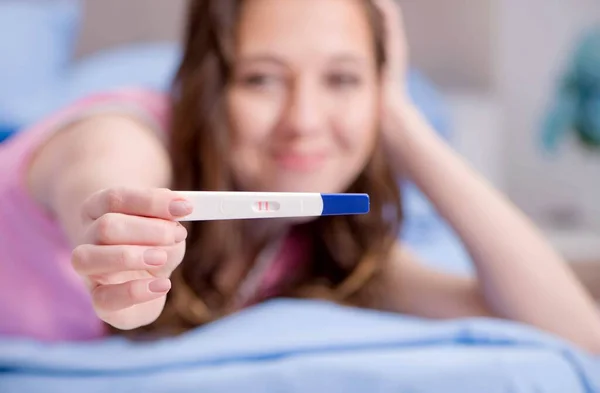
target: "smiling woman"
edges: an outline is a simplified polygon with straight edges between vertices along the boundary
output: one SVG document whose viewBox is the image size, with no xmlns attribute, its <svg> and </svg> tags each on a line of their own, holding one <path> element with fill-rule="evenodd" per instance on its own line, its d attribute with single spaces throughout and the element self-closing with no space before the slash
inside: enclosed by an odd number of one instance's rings
<svg viewBox="0 0 600 393">
<path fill-rule="evenodd" d="M 385 254 L 396 238 L 400 211 L 396 181 L 379 142 L 379 111 L 380 81 L 384 59 L 382 23 L 373 3 L 356 0 L 302 1 L 253 0 L 249 1 L 195 2 L 191 10 L 184 58 L 175 82 L 176 94 L 174 109 L 172 150 L 175 189 L 225 189 L 259 191 L 315 192 L 328 193 L 344 191 L 369 193 L 373 214 L 366 217 L 337 217 L 306 223 L 307 228 L 294 228 L 305 236 L 309 233 L 315 248 L 307 255 L 318 264 L 289 277 L 293 283 L 279 289 L 281 294 L 289 294 L 303 287 L 319 286 L 319 293 L 330 292 L 329 296 L 337 296 L 334 290 L 351 276 L 362 285 L 376 269 L 378 258 L 369 258 L 368 254 Z M 182 265 L 183 277 L 196 277 L 204 282 L 188 283 L 206 299 L 213 298 L 214 278 L 226 261 L 248 257 L 232 255 L 240 249 L 234 245 L 241 241 L 252 250 L 277 233 L 284 233 L 290 222 L 270 221 L 248 225 L 242 222 L 195 223 L 190 227 L 188 251 Z M 383 205 L 396 206 L 396 217 L 390 221 L 383 220 Z M 240 280 L 251 264 L 241 270 Z M 195 116 L 198 107 L 205 115 Z"/>
<path fill-rule="evenodd" d="M 21 221 L 45 223 L 19 232 L 5 226 L 11 255 L 23 263 L 8 264 L 12 270 L 0 275 L 0 286 L 21 299 L 18 309 L 10 309 L 6 318 L 12 325 L 0 327 L 55 338 L 93 337 L 105 334 L 96 323 L 98 318 L 118 334 L 147 332 L 171 334 L 185 331 L 273 297 L 317 297 L 353 305 L 434 318 L 490 316 L 523 322 L 563 337 L 587 350 L 600 352 L 600 316 L 590 298 L 561 258 L 518 211 L 452 151 L 424 120 L 407 95 L 405 83 L 406 49 L 401 14 L 393 0 L 192 0 L 190 4 L 183 56 L 170 97 L 145 91 L 111 93 L 83 101 L 20 137 L 7 152 L 21 171 L 7 182 L 11 190 L 0 206 L 25 206 L 20 215 L 42 208 L 44 213 Z M 193 213 L 190 202 L 170 189 L 189 191 L 295 191 L 368 193 L 371 201 L 370 215 L 289 219 L 194 222 L 183 228 L 178 219 Z M 477 275 L 470 279 L 426 269 L 397 238 L 403 215 L 396 177 L 401 173 L 422 190 L 463 241 L 472 258 Z M 48 233 L 57 233 L 60 228 L 67 236 L 48 244 Z M 28 288 L 18 283 L 29 274 L 37 284 Z M 32 308 L 45 310 L 39 320 L 33 319 Z M 82 282 L 70 271 L 68 258 Z"/>
</svg>

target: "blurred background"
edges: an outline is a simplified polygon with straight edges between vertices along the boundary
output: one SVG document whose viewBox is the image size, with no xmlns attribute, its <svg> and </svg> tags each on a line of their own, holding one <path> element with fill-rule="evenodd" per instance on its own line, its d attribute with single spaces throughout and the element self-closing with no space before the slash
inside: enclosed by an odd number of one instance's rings
<svg viewBox="0 0 600 393">
<path fill-rule="evenodd" d="M 429 116 L 446 135 L 457 150 L 541 226 L 560 251 L 573 261 L 600 261 L 600 37 L 600 3 L 596 0 L 402 0 L 411 48 L 411 62 L 419 77 L 419 94 Z M 3 33 L 0 39 L 0 139 L 8 138 L 58 108 L 84 95 L 120 86 L 137 85 L 166 89 L 179 57 L 178 43 L 184 20 L 185 0 L 0 0 L 0 23 Z"/>
</svg>

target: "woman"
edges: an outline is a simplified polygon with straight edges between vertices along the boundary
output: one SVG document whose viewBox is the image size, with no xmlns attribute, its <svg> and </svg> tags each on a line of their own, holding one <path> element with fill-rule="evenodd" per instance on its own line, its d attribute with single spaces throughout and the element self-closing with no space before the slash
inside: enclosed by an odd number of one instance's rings
<svg viewBox="0 0 600 393">
<path fill-rule="evenodd" d="M 117 332 L 177 333 L 275 296 L 315 296 L 354 305 L 436 318 L 492 316 L 524 322 L 562 337 L 587 350 L 600 353 L 600 313 L 571 272 L 529 222 L 442 142 L 413 107 L 404 90 L 405 45 L 400 16 L 392 0 L 192 0 L 184 53 L 171 98 L 143 91 L 108 94 L 81 102 L 15 140 L 6 150 L 19 166 L 1 205 L 19 204 L 20 218 L 30 226 L 26 231 L 11 223 L 9 250 L 13 259 L 0 276 L 20 301 L 4 305 L 3 331 L 50 339 L 100 338 L 105 332 L 101 320 Z M 260 220 L 194 223 L 186 228 L 175 221 L 192 210 L 173 190 L 364 192 L 371 194 L 371 215 L 322 218 L 310 221 Z M 394 177 L 399 173 L 417 184 L 461 237 L 475 262 L 477 278 L 459 278 L 426 269 L 397 239 L 401 218 L 400 198 Z M 46 217 L 34 217 L 41 206 Z M 20 183 L 26 183 L 26 192 L 18 192 Z"/>
</svg>

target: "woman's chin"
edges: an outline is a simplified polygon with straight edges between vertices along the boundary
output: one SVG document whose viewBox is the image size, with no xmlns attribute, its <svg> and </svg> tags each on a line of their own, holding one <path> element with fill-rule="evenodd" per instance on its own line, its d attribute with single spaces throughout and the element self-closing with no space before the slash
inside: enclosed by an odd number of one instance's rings
<svg viewBox="0 0 600 393">
<path fill-rule="evenodd" d="M 288 181 L 283 182 L 279 182 L 275 184 L 268 184 L 263 187 L 262 186 L 260 191 L 269 192 L 278 192 L 311 193 L 337 193 L 342 192 L 338 187 L 334 187 L 332 183 L 327 184 L 323 182 Z"/>
</svg>

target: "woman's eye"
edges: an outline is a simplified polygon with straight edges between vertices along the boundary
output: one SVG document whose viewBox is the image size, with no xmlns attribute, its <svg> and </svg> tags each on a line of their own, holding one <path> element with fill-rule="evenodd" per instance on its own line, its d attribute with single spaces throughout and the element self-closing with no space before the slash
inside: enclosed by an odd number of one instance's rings
<svg viewBox="0 0 600 393">
<path fill-rule="evenodd" d="M 345 88 L 358 86 L 360 83 L 360 77 L 353 74 L 337 73 L 339 74 L 332 74 L 327 77 L 327 83 L 331 86 L 335 88 Z"/>
<path fill-rule="evenodd" d="M 264 74 L 250 74 L 242 77 L 242 83 L 247 86 L 252 87 L 266 87 L 277 82 L 277 78 L 273 76 Z"/>
</svg>

